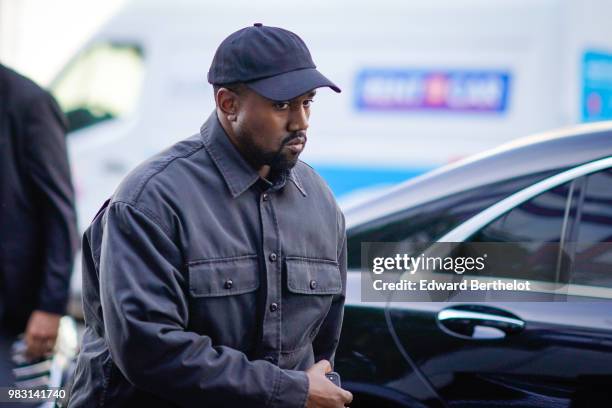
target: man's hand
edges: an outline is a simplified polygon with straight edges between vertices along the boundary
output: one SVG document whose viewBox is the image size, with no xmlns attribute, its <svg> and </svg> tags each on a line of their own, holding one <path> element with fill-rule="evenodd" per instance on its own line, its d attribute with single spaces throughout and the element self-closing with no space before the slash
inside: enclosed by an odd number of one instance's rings
<svg viewBox="0 0 612 408">
<path fill-rule="evenodd" d="M 326 360 L 321 360 L 305 371 L 309 380 L 309 387 L 306 408 L 341 408 L 352 401 L 353 397 L 351 393 L 338 387 L 324 375 L 332 370 L 330 363 Z"/>
<path fill-rule="evenodd" d="M 33 311 L 28 321 L 25 333 L 25 340 L 27 348 L 26 353 L 27 357 L 31 359 L 40 358 L 52 352 L 56 341 L 61 315 L 37 310 Z"/>
</svg>

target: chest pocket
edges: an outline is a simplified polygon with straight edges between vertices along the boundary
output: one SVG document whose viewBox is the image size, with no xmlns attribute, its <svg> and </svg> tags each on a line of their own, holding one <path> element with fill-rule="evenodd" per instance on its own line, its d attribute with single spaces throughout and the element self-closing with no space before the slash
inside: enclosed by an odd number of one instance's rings
<svg viewBox="0 0 612 408">
<path fill-rule="evenodd" d="M 282 349 L 288 359 L 300 357 L 301 351 L 310 346 L 311 342 L 328 313 L 334 295 L 341 293 L 342 289 L 342 282 L 339 268 L 336 262 L 309 258 L 287 256 L 285 260 L 287 285 L 287 292 L 283 297 Z"/>
<path fill-rule="evenodd" d="M 255 291 L 259 288 L 260 284 L 258 268 L 258 260 L 256 255 L 250 255 L 233 258 L 201 261 L 193 262 L 189 264 L 189 289 L 191 296 L 198 298 L 216 297 L 220 297 L 243 294 Z"/>
<path fill-rule="evenodd" d="M 215 344 L 220 344 L 234 348 L 248 354 L 255 343 L 257 330 L 257 291 L 260 285 L 258 256 L 254 255 L 192 262 L 188 264 L 190 307 L 188 327 L 190 331 L 209 336 Z"/>
<path fill-rule="evenodd" d="M 298 294 L 330 295 L 341 293 L 342 287 L 340 272 L 337 263 L 333 261 L 295 257 L 286 257 L 287 273 L 287 285 L 289 291 Z"/>
</svg>

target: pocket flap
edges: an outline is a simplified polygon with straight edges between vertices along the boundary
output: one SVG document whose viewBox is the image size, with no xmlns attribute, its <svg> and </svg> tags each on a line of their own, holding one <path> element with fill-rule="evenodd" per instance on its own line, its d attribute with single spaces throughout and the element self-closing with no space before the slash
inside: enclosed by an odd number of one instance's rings
<svg viewBox="0 0 612 408">
<path fill-rule="evenodd" d="M 303 258 L 295 258 L 287 257 L 286 261 L 288 289 L 293 293 L 306 294 L 337 294 L 342 292 L 342 285 L 339 267 L 335 262 L 323 260 Z"/>
<path fill-rule="evenodd" d="M 189 289 L 192 296 L 197 297 L 215 297 L 235 295 L 251 292 L 259 288 L 259 268 L 257 255 L 215 260 L 210 260 L 193 262 L 188 265 L 189 273 Z"/>
</svg>

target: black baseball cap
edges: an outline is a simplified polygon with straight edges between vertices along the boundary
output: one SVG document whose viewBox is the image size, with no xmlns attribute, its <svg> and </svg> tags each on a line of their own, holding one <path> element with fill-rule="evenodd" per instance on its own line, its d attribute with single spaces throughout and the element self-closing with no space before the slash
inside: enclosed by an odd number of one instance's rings
<svg viewBox="0 0 612 408">
<path fill-rule="evenodd" d="M 309 51 L 302 39 L 297 35 L 287 30 L 281 28 L 265 26 L 260 23 L 255 23 L 253 27 L 248 27 L 235 32 L 228 36 L 217 49 L 208 74 L 208 83 L 219 86 L 238 82 L 243 83 L 259 94 L 271 100 L 278 101 L 286 101 L 319 87 L 329 87 L 336 92 L 341 92 L 340 88 L 328 79 L 317 70 Z"/>
</svg>

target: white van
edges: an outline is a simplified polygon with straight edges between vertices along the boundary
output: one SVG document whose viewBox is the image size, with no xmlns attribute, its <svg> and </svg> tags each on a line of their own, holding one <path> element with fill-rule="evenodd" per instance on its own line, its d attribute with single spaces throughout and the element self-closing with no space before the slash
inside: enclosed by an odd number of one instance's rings
<svg viewBox="0 0 612 408">
<path fill-rule="evenodd" d="M 136 0 L 130 2 L 95 35 L 58 75 L 51 88 L 72 123 L 69 147 L 77 193 L 79 224 L 84 230 L 102 203 L 131 168 L 170 144 L 195 133 L 214 107 L 212 89 L 205 77 L 216 48 L 229 33 L 257 22 L 289 29 L 304 38 L 319 69 L 343 89 L 341 95 L 322 88 L 315 98 L 304 160 L 315 166 L 345 204 L 355 191 L 395 183 L 445 163 L 530 133 L 607 115 L 606 110 L 585 110 L 582 95 L 587 82 L 586 56 L 595 55 L 604 68 L 590 71 L 612 77 L 612 69 L 605 71 L 606 49 L 612 49 L 612 25 L 608 24 L 612 3 L 605 0 L 424 0 L 420 1 L 364 0 L 310 0 L 306 2 L 264 1 Z"/>
</svg>

